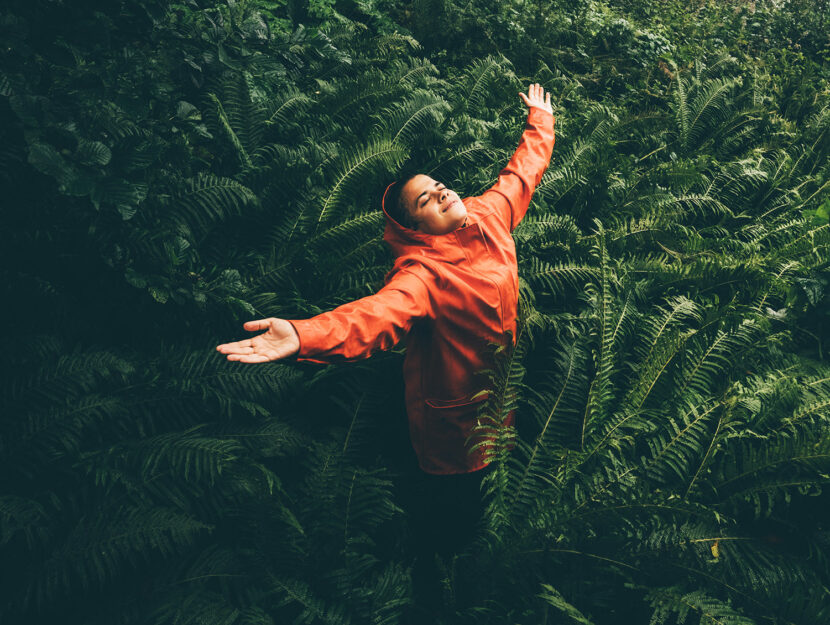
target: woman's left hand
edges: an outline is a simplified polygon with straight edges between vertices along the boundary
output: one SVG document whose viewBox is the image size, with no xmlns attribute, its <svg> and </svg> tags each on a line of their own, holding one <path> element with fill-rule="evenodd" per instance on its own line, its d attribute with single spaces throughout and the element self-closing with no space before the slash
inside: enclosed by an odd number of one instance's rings
<svg viewBox="0 0 830 625">
<path fill-rule="evenodd" d="M 545 93 L 544 89 L 537 83 L 535 83 L 529 86 L 527 96 L 521 92 L 519 94 L 528 108 L 533 107 L 538 107 L 552 114 L 553 113 L 550 101 L 550 92 Z"/>
</svg>

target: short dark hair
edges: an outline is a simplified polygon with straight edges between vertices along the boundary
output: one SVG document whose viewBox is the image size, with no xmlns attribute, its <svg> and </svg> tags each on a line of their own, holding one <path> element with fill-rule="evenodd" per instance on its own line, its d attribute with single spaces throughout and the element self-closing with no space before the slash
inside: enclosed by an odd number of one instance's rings
<svg viewBox="0 0 830 625">
<path fill-rule="evenodd" d="M 416 171 L 407 171 L 398 178 L 389 189 L 386 196 L 385 205 L 388 213 L 400 224 L 413 230 L 417 230 L 417 223 L 404 203 L 401 193 L 404 187 L 409 181 L 420 173 Z"/>
</svg>

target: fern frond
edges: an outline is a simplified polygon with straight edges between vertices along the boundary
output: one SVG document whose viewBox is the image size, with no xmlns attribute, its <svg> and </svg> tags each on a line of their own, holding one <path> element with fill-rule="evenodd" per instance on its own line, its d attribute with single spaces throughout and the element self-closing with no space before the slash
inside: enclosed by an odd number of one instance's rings
<svg viewBox="0 0 830 625">
<path fill-rule="evenodd" d="M 730 103 L 729 96 L 737 85 L 740 84 L 740 79 L 713 79 L 701 85 L 701 91 L 690 104 L 688 113 L 689 123 L 685 139 L 685 148 L 689 149 L 700 144 L 705 132 L 717 124 L 725 122 L 733 112 L 729 107 Z"/>
<path fill-rule="evenodd" d="M 319 209 L 319 215 L 316 221 L 318 230 L 321 224 L 332 218 L 332 216 L 343 203 L 353 187 L 361 182 L 365 182 L 377 171 L 391 171 L 398 167 L 406 156 L 404 148 L 391 142 L 387 139 L 372 140 L 365 146 L 345 155 L 341 158 L 338 166 L 332 173 L 333 182 L 324 198 Z"/>
<path fill-rule="evenodd" d="M 496 162 L 497 158 L 492 147 L 479 141 L 474 142 L 460 148 L 448 147 L 441 150 L 433 159 L 437 164 L 424 173 L 431 175 L 437 171 L 443 180 L 451 180 L 463 178 L 463 173 L 482 162 Z"/>
<path fill-rule="evenodd" d="M 489 56 L 482 59 L 475 59 L 464 69 L 457 83 L 457 93 L 453 111 L 454 115 L 461 113 L 473 114 L 481 111 L 494 82 L 501 75 L 513 75 L 505 60 L 500 60 L 493 56 Z"/>
<path fill-rule="evenodd" d="M 166 218 L 187 228 L 195 235 L 203 234 L 219 223 L 234 215 L 241 215 L 246 207 L 258 204 L 257 196 L 247 187 L 232 179 L 215 176 L 211 174 L 201 174 L 186 181 L 181 192 L 171 200 L 172 206 Z"/>
<path fill-rule="evenodd" d="M 399 59 L 393 62 L 389 69 L 390 73 L 398 86 L 409 83 L 416 83 L 420 80 L 425 80 L 429 77 L 434 77 L 438 75 L 438 68 L 427 58 L 411 57 L 406 59 Z"/>
<path fill-rule="evenodd" d="M 690 613 L 699 615 L 700 625 L 757 625 L 757 622 L 746 617 L 727 603 L 712 597 L 699 590 L 685 593 L 678 587 L 650 589 L 646 594 L 646 599 L 654 610 L 650 622 L 654 625 L 662 625 L 666 623 L 684 622 Z"/>
<path fill-rule="evenodd" d="M 817 486 L 828 481 L 827 474 L 830 464 L 830 438 L 823 427 L 816 431 L 801 427 L 779 432 L 757 440 L 737 440 L 721 454 L 720 460 L 711 465 L 712 473 L 711 486 L 722 503 L 731 507 L 741 503 L 752 503 L 756 517 L 769 516 L 776 502 L 790 497 L 792 492 L 803 488 L 808 492 Z"/>
<path fill-rule="evenodd" d="M 269 581 L 274 589 L 277 600 L 276 607 L 290 606 L 299 611 L 293 621 L 310 623 L 317 622 L 327 625 L 351 625 L 351 620 L 343 604 L 327 606 L 325 601 L 314 595 L 309 585 L 299 580 L 269 576 Z"/>
<path fill-rule="evenodd" d="M 676 418 L 672 416 L 668 417 L 659 431 L 648 439 L 651 456 L 644 464 L 644 469 L 650 478 L 661 484 L 669 484 L 674 481 L 688 479 L 694 467 L 700 467 L 707 461 L 711 445 L 718 435 L 721 423 L 725 418 L 721 409 L 727 409 L 724 400 L 707 401 L 695 406 L 691 401 L 685 400 L 685 404 Z"/>
<path fill-rule="evenodd" d="M 564 613 L 569 622 L 578 623 L 581 625 L 595 625 L 587 618 L 575 607 L 564 599 L 561 593 L 552 586 L 548 584 L 542 584 L 543 592 L 537 595 L 551 606 Z"/>
<path fill-rule="evenodd" d="M 378 264 L 367 264 L 369 261 L 361 258 L 355 268 L 342 272 L 338 275 L 332 277 L 325 287 L 325 291 L 342 293 L 343 295 L 330 300 L 334 307 L 377 292 L 383 286 L 385 277 L 389 271 L 388 261 L 384 257 L 382 262 Z M 372 256 L 376 253 L 380 255 L 386 252 L 380 239 L 366 244 L 359 250 L 355 250 L 356 253 Z"/>
<path fill-rule="evenodd" d="M 52 552 L 36 571 L 23 603 L 43 606 L 60 596 L 77 589 L 100 588 L 127 566 L 154 553 L 171 555 L 190 545 L 204 532 L 212 530 L 211 526 L 179 512 L 156 506 L 151 509 L 131 506 L 113 510 L 101 510 L 98 514 L 83 518 L 71 529 L 64 543 Z"/>
<path fill-rule="evenodd" d="M 23 534 L 28 549 L 32 550 L 43 543 L 52 536 L 52 531 L 48 526 L 49 517 L 46 507 L 36 500 L 13 495 L 0 495 L 0 547 L 6 545 L 19 534 Z"/>
<path fill-rule="evenodd" d="M 375 238 L 382 233 L 385 221 L 382 211 L 372 211 L 351 217 L 324 230 L 309 239 L 308 244 L 314 247 L 325 248 L 326 253 L 330 253 L 334 249 L 352 250 L 356 246 L 363 244 L 368 238 Z"/>
<path fill-rule="evenodd" d="M 417 143 L 420 135 L 425 132 L 427 128 L 437 128 L 442 123 L 444 116 L 450 109 L 450 105 L 441 98 L 426 92 L 417 91 L 406 100 L 384 109 L 372 116 L 376 121 L 372 133 L 382 139 L 387 139 L 394 145 L 400 142 L 410 147 Z"/>
<path fill-rule="evenodd" d="M 209 93 L 208 97 L 215 108 L 219 127 L 221 129 L 236 153 L 242 168 L 250 168 L 251 161 L 247 151 L 233 128 L 222 103 L 215 94 Z"/>
<path fill-rule="evenodd" d="M 117 445 L 83 456 L 83 462 L 95 475 L 95 482 L 107 487 L 113 479 L 120 479 L 124 471 L 131 472 L 145 480 L 151 480 L 161 474 L 175 475 L 179 479 L 186 481 L 206 482 L 213 487 L 223 471 L 227 471 L 239 459 L 243 448 L 234 440 L 225 438 L 221 439 L 199 435 L 198 427 L 185 432 L 174 432 L 145 438 L 135 445 Z"/>
<path fill-rule="evenodd" d="M 152 615 L 158 623 L 165 622 L 187 625 L 273 625 L 273 618 L 261 609 L 253 608 L 242 609 L 224 593 L 212 591 L 206 588 L 195 588 L 186 593 L 179 594 L 177 600 L 169 600 L 156 609 Z"/>
<path fill-rule="evenodd" d="M 422 49 L 421 45 L 414 37 L 401 33 L 396 32 L 392 33 L 385 33 L 374 38 L 374 46 L 381 55 L 391 57 L 396 54 L 408 53 L 417 51 Z"/>
<path fill-rule="evenodd" d="M 569 287 L 577 291 L 583 289 L 585 284 L 592 280 L 597 279 L 600 272 L 596 267 L 580 264 L 564 262 L 553 264 L 542 261 L 532 256 L 527 263 L 522 263 L 520 276 L 533 286 L 546 288 L 550 293 L 556 294 Z"/>
<path fill-rule="evenodd" d="M 686 81 L 680 72 L 676 70 L 674 84 L 674 114 L 679 130 L 680 139 L 683 146 L 688 146 L 689 142 L 689 134 L 692 114 L 690 110 L 690 105 L 688 101 L 687 86 Z"/>
<path fill-rule="evenodd" d="M 79 398 L 94 389 L 101 380 L 123 379 L 135 372 L 135 365 L 123 357 L 108 351 L 84 351 L 76 349 L 69 353 L 57 354 L 29 375 L 9 379 L 5 382 L 2 396 L 0 398 L 6 418 L 2 420 L 8 422 L 11 414 L 20 411 L 43 414 L 58 405 L 64 404 L 68 399 Z"/>
<path fill-rule="evenodd" d="M 636 378 L 631 381 L 630 388 L 625 397 L 624 403 L 636 409 L 641 408 L 665 370 L 689 338 L 695 334 L 697 330 L 681 327 L 690 320 L 699 323 L 702 319 L 699 306 L 684 296 L 667 298 L 668 308 L 657 306 L 658 314 L 644 317 L 642 321 L 641 332 L 634 349 L 639 359 Z"/>
<path fill-rule="evenodd" d="M 606 409 L 613 394 L 613 383 L 611 378 L 615 365 L 616 352 L 615 347 L 615 332 L 619 325 L 612 309 L 612 290 L 616 281 L 608 262 L 604 229 L 600 221 L 596 220 L 598 230 L 592 252 L 598 259 L 600 267 L 597 285 L 589 284 L 586 288 L 596 319 L 595 335 L 597 342 L 596 353 L 594 358 L 595 376 L 588 391 L 580 441 L 580 450 L 585 451 L 586 443 L 591 437 L 596 425 L 605 415 Z"/>
<path fill-rule="evenodd" d="M 358 78 L 340 81 L 334 84 L 332 92 L 325 100 L 333 105 L 329 111 L 331 117 L 342 120 L 357 119 L 379 98 L 389 92 L 389 77 L 382 71 L 374 69 L 361 74 Z"/>
<path fill-rule="evenodd" d="M 570 247 L 580 238 L 581 232 L 572 217 L 567 215 L 551 215 L 529 215 L 524 218 L 513 233 L 514 239 L 519 246 L 546 251 L 550 246 Z M 524 255 L 521 250 L 517 250 L 517 255 L 522 259 Z"/>
<path fill-rule="evenodd" d="M 713 386 L 719 385 L 729 371 L 735 366 L 739 356 L 763 334 L 763 327 L 753 318 L 749 317 L 742 320 L 741 324 L 733 330 L 728 330 L 718 327 L 714 336 L 710 339 L 697 335 L 688 342 L 688 350 L 675 378 L 675 392 L 678 398 L 685 394 L 688 388 L 699 396 L 706 396 L 713 393 Z"/>
<path fill-rule="evenodd" d="M 267 126 L 275 125 L 288 126 L 296 125 L 296 118 L 303 114 L 315 103 L 313 99 L 295 87 L 289 86 L 287 90 L 278 97 L 269 101 L 264 105 L 263 114 L 263 123 Z"/>
</svg>

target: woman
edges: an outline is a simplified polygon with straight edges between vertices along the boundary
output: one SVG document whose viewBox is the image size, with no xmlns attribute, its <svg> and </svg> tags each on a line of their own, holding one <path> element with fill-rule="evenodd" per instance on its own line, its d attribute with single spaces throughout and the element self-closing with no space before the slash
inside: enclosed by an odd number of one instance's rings
<svg viewBox="0 0 830 625">
<path fill-rule="evenodd" d="M 550 95 L 535 83 L 519 95 L 529 110 L 526 127 L 517 149 L 494 186 L 481 195 L 464 199 L 427 175 L 408 176 L 388 186 L 381 203 L 386 219 L 384 238 L 396 259 L 380 291 L 307 320 L 263 319 L 244 323 L 246 331 L 266 331 L 256 337 L 216 347 L 232 361 L 258 363 L 292 357 L 303 361 L 330 363 L 362 359 L 408 338 L 404 365 L 405 397 L 411 440 L 421 470 L 427 474 L 425 490 L 438 498 L 420 508 L 427 516 L 414 526 L 430 549 L 447 555 L 468 540 L 480 513 L 479 486 L 487 460 L 486 449 L 472 437 L 477 409 L 486 398 L 487 380 L 476 373 L 491 367 L 492 343 L 506 344 L 510 335 L 515 343 L 518 300 L 518 276 L 515 249 L 511 233 L 525 215 L 533 192 L 548 166 L 555 139 Z M 428 519 L 430 511 L 443 518 Z M 430 565 L 425 555 L 419 565 Z M 512 412 L 504 424 L 514 422 Z"/>
</svg>

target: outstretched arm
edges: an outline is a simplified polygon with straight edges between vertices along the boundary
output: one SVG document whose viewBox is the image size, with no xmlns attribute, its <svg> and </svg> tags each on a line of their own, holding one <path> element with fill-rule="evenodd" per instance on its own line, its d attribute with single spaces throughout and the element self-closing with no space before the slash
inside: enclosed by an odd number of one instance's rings
<svg viewBox="0 0 830 625">
<path fill-rule="evenodd" d="M 249 363 L 259 363 L 295 356 L 297 360 L 324 364 L 366 358 L 377 351 L 389 349 L 402 339 L 416 320 L 432 314 L 431 298 L 425 283 L 411 269 L 396 272 L 392 279 L 377 293 L 343 305 L 329 312 L 304 320 L 289 320 L 272 318 L 248 322 L 243 326 L 248 331 L 267 330 L 262 334 L 247 340 L 217 346 L 217 351 L 226 354 L 228 359 Z"/>
<path fill-rule="evenodd" d="M 515 229 L 526 213 L 533 193 L 540 182 L 549 164 L 555 140 L 554 128 L 555 122 L 550 101 L 550 93 L 545 94 L 544 90 L 538 83 L 529 87 L 527 96 L 523 93 L 518 94 L 529 108 L 526 126 L 517 149 L 507 165 L 500 173 L 496 184 L 479 197 L 482 201 L 496 206 L 511 231 Z"/>
</svg>

